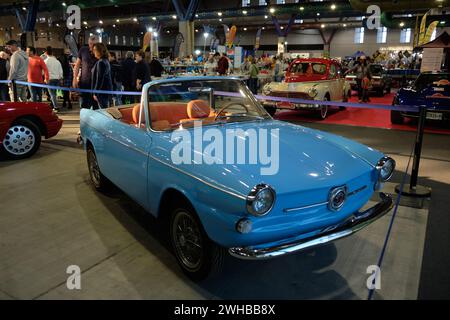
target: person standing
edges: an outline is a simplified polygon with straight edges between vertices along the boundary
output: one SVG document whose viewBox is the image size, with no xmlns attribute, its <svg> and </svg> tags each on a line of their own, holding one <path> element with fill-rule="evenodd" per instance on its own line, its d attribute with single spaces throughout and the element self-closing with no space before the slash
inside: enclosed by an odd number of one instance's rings
<svg viewBox="0 0 450 320">
<path fill-rule="evenodd" d="M 111 91 L 113 88 L 111 73 L 111 67 L 108 58 L 108 51 L 106 47 L 103 43 L 96 43 L 93 47 L 93 52 L 97 61 L 93 67 L 91 74 L 93 75 L 91 81 L 92 85 L 91 89 L 94 90 Z M 94 101 L 96 102 L 99 108 L 108 108 L 109 104 L 110 94 L 104 94 L 94 93 L 93 96 Z"/>
<path fill-rule="evenodd" d="M 109 61 L 111 69 L 111 73 L 113 90 L 117 92 L 122 91 L 123 73 L 122 65 L 117 61 L 115 52 L 109 52 Z M 122 104 L 122 95 L 120 94 L 115 94 L 114 97 L 114 104 L 117 106 Z"/>
<path fill-rule="evenodd" d="M 29 46 L 26 51 L 28 55 L 29 59 L 28 76 L 28 83 L 44 84 L 49 82 L 49 74 L 48 69 L 44 61 L 40 56 L 36 55 L 36 50 L 33 46 Z M 31 96 L 33 102 L 42 102 L 42 88 L 29 85 Z"/>
<path fill-rule="evenodd" d="M 363 89 L 362 85 L 362 81 L 364 77 L 369 71 L 369 67 L 367 63 L 366 59 L 363 55 L 353 68 L 349 69 L 346 73 L 346 74 L 351 73 L 355 73 L 356 77 L 357 88 L 358 94 L 359 102 L 362 102 Z"/>
<path fill-rule="evenodd" d="M 73 88 L 87 89 L 91 89 L 92 71 L 93 66 L 96 62 L 96 59 L 93 53 L 93 47 L 98 41 L 96 36 L 90 36 L 88 42 L 88 46 L 84 46 L 80 48 L 77 59 L 75 63 L 73 74 L 73 82 L 72 84 Z M 80 96 L 81 108 L 90 108 L 94 104 L 91 93 L 86 93 L 82 92 Z"/>
<path fill-rule="evenodd" d="M 253 94 L 257 94 L 258 84 L 258 78 L 259 70 L 257 66 L 253 57 L 249 57 L 250 66 L 249 81 L 249 87 L 251 91 Z"/>
<path fill-rule="evenodd" d="M 48 82 L 49 86 L 58 87 L 60 84 L 60 82 L 63 78 L 63 70 L 60 62 L 55 58 L 53 54 L 53 50 L 51 46 L 46 47 L 46 54 L 47 58 L 45 61 L 48 70 L 49 76 L 49 80 Z M 58 106 L 57 95 L 56 89 L 48 89 L 54 110 L 58 111 L 59 110 Z"/>
<path fill-rule="evenodd" d="M 144 52 L 140 50 L 140 51 L 136 52 L 135 56 L 136 62 L 136 90 L 140 91 L 145 84 L 151 81 L 150 70 L 149 64 L 145 61 L 145 54 Z"/>
<path fill-rule="evenodd" d="M 0 81 L 6 81 L 8 78 L 9 69 L 8 60 L 8 56 L 4 51 L 0 51 Z M 8 87 L 6 83 L 0 83 L 0 101 L 7 101 L 9 100 L 8 93 Z"/>
<path fill-rule="evenodd" d="M 72 84 L 73 76 L 73 69 L 71 63 L 72 59 L 71 58 L 70 52 L 66 51 L 65 51 L 64 55 L 62 55 L 59 59 L 60 62 L 63 70 L 63 86 L 67 88 L 70 88 Z M 65 108 L 68 106 L 68 109 L 72 109 L 72 105 L 70 97 L 70 91 L 66 90 L 63 90 L 63 103 L 62 107 Z"/>
<path fill-rule="evenodd" d="M 217 70 L 219 74 L 219 75 L 223 76 L 227 74 L 229 67 L 229 61 L 225 53 L 220 57 L 220 58 L 218 61 L 218 65 Z"/>
<path fill-rule="evenodd" d="M 6 47 L 11 54 L 10 67 L 9 73 L 8 80 L 21 81 L 26 82 L 28 77 L 28 66 L 29 60 L 27 55 L 19 46 L 17 40 L 10 40 L 6 43 Z M 16 84 L 17 97 L 20 101 L 27 102 L 27 87 L 24 85 Z M 14 101 L 14 94 L 13 89 L 11 84 L 10 87 L 10 97 L 11 101 Z"/>
<path fill-rule="evenodd" d="M 164 70 L 164 68 L 156 56 L 153 56 L 152 60 L 150 63 L 150 73 L 151 77 L 156 77 L 160 78 L 161 77 Z"/>
<path fill-rule="evenodd" d="M 122 83 L 123 86 L 125 91 L 127 91 L 131 92 L 136 90 L 135 83 L 136 85 L 136 63 L 133 59 L 134 55 L 132 51 L 128 51 L 126 54 L 125 59 L 121 62 L 123 72 L 123 76 Z M 128 96 L 124 97 L 127 101 L 129 103 L 134 103 L 134 96 Z"/>
</svg>

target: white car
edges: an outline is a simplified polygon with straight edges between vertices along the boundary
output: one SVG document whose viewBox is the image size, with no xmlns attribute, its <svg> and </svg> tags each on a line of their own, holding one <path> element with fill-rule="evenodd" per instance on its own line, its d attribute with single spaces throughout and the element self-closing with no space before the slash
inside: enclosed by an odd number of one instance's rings
<svg viewBox="0 0 450 320">
<path fill-rule="evenodd" d="M 268 84 L 263 87 L 263 95 L 279 97 L 294 98 L 308 100 L 333 101 L 346 102 L 351 95 L 351 88 L 349 83 L 344 79 L 340 63 L 336 60 L 320 58 L 313 58 L 303 59 L 297 59 L 290 65 L 284 82 L 273 82 Z M 320 119 L 324 119 L 327 117 L 329 106 L 310 103 L 301 104 L 286 102 L 276 102 L 264 100 L 263 104 L 266 109 L 271 115 L 275 114 L 277 109 L 306 109 L 316 111 Z M 340 109 L 345 109 L 341 106 Z"/>
</svg>

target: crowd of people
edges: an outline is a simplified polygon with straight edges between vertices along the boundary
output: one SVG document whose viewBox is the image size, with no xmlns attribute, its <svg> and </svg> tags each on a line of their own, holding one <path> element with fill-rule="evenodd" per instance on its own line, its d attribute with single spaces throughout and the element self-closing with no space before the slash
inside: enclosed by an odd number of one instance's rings
<svg viewBox="0 0 450 320">
<path fill-rule="evenodd" d="M 150 63 L 146 62 L 144 51 L 133 52 L 129 50 L 122 61 L 118 61 L 116 54 L 108 51 L 107 47 L 98 41 L 97 37 L 91 36 L 88 40 L 88 45 L 81 47 L 75 60 L 67 49 L 58 59 L 54 55 L 52 47 L 48 46 L 40 56 L 35 47 L 29 46 L 23 51 L 16 40 L 11 40 L 6 43 L 5 50 L 0 52 L 0 80 L 22 81 L 30 83 L 30 85 L 15 84 L 15 93 L 12 84 L 0 84 L 0 100 L 5 101 L 12 101 L 16 98 L 20 101 L 27 101 L 42 102 L 44 93 L 51 102 L 54 109 L 59 110 L 56 87 L 68 88 L 68 90 L 62 90 L 63 103 L 62 108 L 72 109 L 72 102 L 70 88 L 105 91 L 140 91 L 145 84 L 151 81 L 151 77 L 160 77 L 164 69 L 162 65 L 156 57 L 152 58 Z M 134 95 L 124 96 L 120 94 L 98 93 L 94 94 L 82 91 L 80 95 L 80 108 L 103 108 L 124 103 L 135 103 Z M 43 88 L 44 83 L 50 88 Z"/>
</svg>

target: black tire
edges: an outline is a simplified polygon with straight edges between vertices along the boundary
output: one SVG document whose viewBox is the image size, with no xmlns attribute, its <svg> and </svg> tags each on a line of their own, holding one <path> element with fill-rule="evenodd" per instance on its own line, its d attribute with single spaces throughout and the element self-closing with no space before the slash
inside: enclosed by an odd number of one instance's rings
<svg viewBox="0 0 450 320">
<path fill-rule="evenodd" d="M 391 123 L 394 124 L 403 124 L 404 122 L 404 118 L 401 113 L 400 111 L 391 110 Z"/>
<path fill-rule="evenodd" d="M 31 120 L 25 119 L 17 119 L 8 130 L 0 146 L 1 152 L 8 159 L 16 160 L 28 158 L 35 154 L 41 145 L 41 133 L 38 126 Z"/>
<path fill-rule="evenodd" d="M 265 109 L 269 114 L 269 115 L 273 117 L 275 114 L 277 110 L 276 107 L 270 106 L 266 106 L 264 107 Z"/>
<path fill-rule="evenodd" d="M 87 161 L 90 179 L 95 189 L 99 191 L 106 191 L 110 188 L 110 183 L 108 179 L 102 174 L 99 166 L 95 152 L 92 146 L 88 146 L 87 149 Z"/>
<path fill-rule="evenodd" d="M 222 270 L 226 250 L 209 239 L 199 219 L 191 205 L 185 201 L 178 201 L 171 207 L 170 212 L 169 235 L 172 248 L 175 256 L 183 272 L 192 280 L 197 282 L 217 274 Z M 195 253 L 187 254 L 190 250 L 195 251 Z M 182 229 L 181 224 L 184 224 L 184 229 Z"/>
</svg>

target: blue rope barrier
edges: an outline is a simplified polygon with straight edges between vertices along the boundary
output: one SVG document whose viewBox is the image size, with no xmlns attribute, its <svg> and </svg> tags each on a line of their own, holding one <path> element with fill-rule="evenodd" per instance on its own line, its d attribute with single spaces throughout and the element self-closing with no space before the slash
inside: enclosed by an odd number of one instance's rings
<svg viewBox="0 0 450 320">
<path fill-rule="evenodd" d="M 403 174 L 402 180 L 400 186 L 400 191 L 397 197 L 394 208 L 393 213 L 389 225 L 386 237 L 377 263 L 379 270 L 381 270 L 382 265 L 391 233 L 393 226 L 398 210 L 404 187 L 407 177 L 411 161 L 413 157 L 415 147 L 413 145 L 409 158 L 405 172 Z M 371 300 L 376 289 L 369 289 L 368 296 L 367 300 Z"/>
<path fill-rule="evenodd" d="M 332 106 L 339 107 L 362 108 L 370 109 L 391 110 L 409 112 L 418 112 L 421 106 L 416 106 L 406 105 L 396 106 L 381 104 L 355 103 L 330 101 L 314 100 L 268 96 L 258 95 L 254 96 L 259 100 L 286 102 L 296 104 L 308 104 Z M 16 81 L 16 84 L 27 86 L 43 88 L 53 90 L 57 90 L 74 92 L 95 94 L 118 95 L 141 96 L 141 92 L 96 90 L 85 89 L 54 86 L 43 84 L 31 83 L 23 81 Z M 214 91 L 215 95 L 220 96 L 241 97 L 241 93 L 237 93 L 218 91 Z M 11 80 L 2 80 L 0 83 L 10 84 Z M 155 93 L 149 92 L 150 95 L 159 95 L 159 93 Z"/>
</svg>

